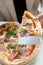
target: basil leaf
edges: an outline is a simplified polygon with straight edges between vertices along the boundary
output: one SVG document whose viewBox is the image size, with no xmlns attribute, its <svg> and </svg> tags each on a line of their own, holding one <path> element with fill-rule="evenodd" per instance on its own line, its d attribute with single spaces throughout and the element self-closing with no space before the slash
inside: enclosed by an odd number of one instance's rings
<svg viewBox="0 0 43 65">
<path fill-rule="evenodd" d="M 7 30 L 6 36 L 10 37 L 11 36 L 15 35 L 17 33 L 13 30 L 9 30 L 8 32 Z"/>
<path fill-rule="evenodd" d="M 7 47 L 9 50 L 10 48 L 13 49 L 15 48 L 15 45 L 11 44 L 10 43 Z"/>
<path fill-rule="evenodd" d="M 22 29 L 21 32 L 23 32 L 25 35 L 27 32 L 27 30 L 26 29 Z"/>
</svg>

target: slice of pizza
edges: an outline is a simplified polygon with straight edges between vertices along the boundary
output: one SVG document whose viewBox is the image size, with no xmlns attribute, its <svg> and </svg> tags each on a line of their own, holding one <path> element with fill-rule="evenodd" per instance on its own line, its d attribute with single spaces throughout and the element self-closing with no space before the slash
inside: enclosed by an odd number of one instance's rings
<svg viewBox="0 0 43 65">
<path fill-rule="evenodd" d="M 20 32 L 20 36 L 23 36 L 21 37 L 26 36 L 41 36 L 42 34 L 42 30 L 41 25 L 39 21 L 40 20 L 37 20 L 35 16 L 33 16 L 30 12 L 26 11 L 25 11 L 22 17 L 22 20 Z"/>
</svg>

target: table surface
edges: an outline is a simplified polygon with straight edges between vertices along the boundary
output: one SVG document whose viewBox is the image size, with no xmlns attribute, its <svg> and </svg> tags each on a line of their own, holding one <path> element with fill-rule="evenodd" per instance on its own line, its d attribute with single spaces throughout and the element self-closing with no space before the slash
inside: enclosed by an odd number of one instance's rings
<svg viewBox="0 0 43 65">
<path fill-rule="evenodd" d="M 30 65 L 43 65 L 43 37 L 41 37 L 42 41 L 41 47 L 42 45 L 41 50 L 39 56 L 34 60 L 36 61 L 33 61 Z M 0 25 L 4 22 L 0 22 L 1 24 Z M 26 64 L 28 65 L 30 64 Z M 1 64 L 0 63 L 0 65 L 1 65 Z"/>
</svg>

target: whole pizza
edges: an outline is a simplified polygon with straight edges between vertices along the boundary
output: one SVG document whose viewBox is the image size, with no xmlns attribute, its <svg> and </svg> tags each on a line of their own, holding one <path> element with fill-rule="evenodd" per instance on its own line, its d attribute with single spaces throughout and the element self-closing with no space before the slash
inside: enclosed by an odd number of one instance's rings
<svg viewBox="0 0 43 65">
<path fill-rule="evenodd" d="M 38 54 L 40 50 L 40 43 L 36 44 L 33 44 L 29 45 L 31 44 L 25 45 L 21 44 L 23 43 L 19 44 L 18 43 L 18 38 L 19 36 L 22 37 L 26 36 L 24 37 L 33 36 L 41 36 L 42 34 L 42 29 L 39 21 L 29 12 L 25 11 L 22 17 L 22 21 L 20 25 L 18 22 L 9 22 L 4 24 L 0 26 L 0 63 L 6 65 L 23 65 L 28 63 L 34 59 Z M 25 43 L 24 42 L 24 44 L 25 44 Z"/>
</svg>

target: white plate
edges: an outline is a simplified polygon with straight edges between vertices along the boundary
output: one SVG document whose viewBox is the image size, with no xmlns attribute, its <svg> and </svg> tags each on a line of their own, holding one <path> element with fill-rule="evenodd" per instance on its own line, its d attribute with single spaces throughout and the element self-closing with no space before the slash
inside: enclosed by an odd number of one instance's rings
<svg viewBox="0 0 43 65">
<path fill-rule="evenodd" d="M 18 44 L 25 44 L 23 45 L 30 44 L 37 44 L 41 43 L 41 41 L 40 37 L 34 36 L 31 36 L 27 37 L 19 37 L 18 40 Z"/>
</svg>

